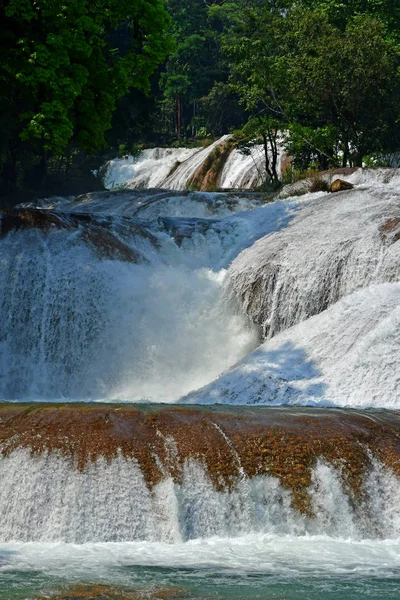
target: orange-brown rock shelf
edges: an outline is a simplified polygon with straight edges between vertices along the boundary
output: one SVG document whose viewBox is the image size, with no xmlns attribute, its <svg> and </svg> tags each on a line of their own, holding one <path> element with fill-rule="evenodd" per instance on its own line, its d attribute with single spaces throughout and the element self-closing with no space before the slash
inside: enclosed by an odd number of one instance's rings
<svg viewBox="0 0 400 600">
<path fill-rule="evenodd" d="M 131 591 L 124 589 L 119 589 L 104 585 L 79 585 L 64 592 L 45 596 L 41 596 L 36 600 L 177 600 L 183 597 L 183 590 L 176 587 L 167 587 L 152 589 Z"/>
<path fill-rule="evenodd" d="M 3 456 L 18 448 L 28 448 L 35 454 L 50 452 L 60 453 L 73 461 L 78 469 L 84 469 L 87 463 L 101 457 L 110 460 L 119 454 L 137 460 L 150 487 L 160 481 L 167 471 L 176 481 L 180 480 L 185 459 L 194 458 L 204 462 L 217 489 L 230 489 L 239 476 L 271 475 L 279 478 L 282 485 L 292 492 L 294 505 L 306 513 L 309 509 L 308 488 L 311 482 L 311 471 L 319 457 L 341 469 L 350 495 L 355 497 L 361 493 L 363 476 L 373 456 L 389 467 L 400 477 L 400 413 L 381 411 L 356 412 L 333 409 L 244 408 L 234 409 L 212 407 L 154 406 L 71 404 L 0 404 L 0 445 Z"/>
</svg>

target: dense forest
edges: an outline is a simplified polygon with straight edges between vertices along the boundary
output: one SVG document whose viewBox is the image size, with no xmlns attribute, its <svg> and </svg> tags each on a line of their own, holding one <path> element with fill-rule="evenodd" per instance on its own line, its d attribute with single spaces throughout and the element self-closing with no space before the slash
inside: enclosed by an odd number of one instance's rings
<svg viewBox="0 0 400 600">
<path fill-rule="evenodd" d="M 8 194 L 33 187 L 45 190 L 53 174 L 67 176 L 80 165 L 98 165 L 99 156 L 134 153 L 144 147 L 201 144 L 228 132 L 245 148 L 257 139 L 268 149 L 266 161 L 267 179 L 277 179 L 274 161 L 278 139 L 293 157 L 293 168 L 301 171 L 341 166 L 390 164 L 400 145 L 400 3 L 393 0 L 164 0 L 3 0 L 0 11 L 3 27 L 0 33 L 0 166 L 1 190 Z"/>
</svg>

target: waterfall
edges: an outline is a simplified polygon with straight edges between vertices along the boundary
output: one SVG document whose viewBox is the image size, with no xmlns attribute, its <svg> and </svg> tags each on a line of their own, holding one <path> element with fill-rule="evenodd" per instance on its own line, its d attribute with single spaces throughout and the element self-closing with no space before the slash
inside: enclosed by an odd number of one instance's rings
<svg viewBox="0 0 400 600">
<path fill-rule="evenodd" d="M 360 407 L 366 408 L 371 406 L 398 409 L 400 405 L 398 392 L 399 376 L 393 362 L 400 351 L 398 336 L 400 324 L 400 283 L 371 286 L 344 298 L 327 310 L 316 316 L 306 320 L 268 340 L 259 348 L 222 376 L 204 388 L 188 395 L 182 402 L 189 403 L 267 404 L 278 405 L 282 404 Z"/>
<path fill-rule="evenodd" d="M 136 462 L 119 457 L 108 462 L 102 458 L 89 464 L 84 471 L 78 472 L 71 461 L 56 455 L 33 456 L 27 451 L 19 450 L 0 460 L 0 543 L 13 541 L 26 542 L 64 542 L 78 544 L 93 542 L 126 542 L 139 541 L 173 543 L 216 536 L 231 538 L 250 534 L 279 535 L 325 535 L 338 538 L 362 539 L 366 537 L 394 539 L 400 535 L 400 515 L 396 501 L 400 496 L 400 480 L 377 462 L 363 481 L 364 497 L 362 506 L 355 507 L 347 492 L 340 471 L 320 461 L 314 467 L 310 489 L 311 505 L 314 517 L 306 517 L 293 508 L 289 491 L 284 489 L 276 478 L 266 476 L 242 479 L 229 491 L 217 491 L 202 463 L 189 459 L 184 465 L 181 483 L 175 483 L 169 475 L 150 491 Z"/>
<path fill-rule="evenodd" d="M 144 150 L 137 156 L 130 156 L 109 161 L 101 170 L 105 187 L 111 190 L 122 186 L 129 189 L 140 188 L 159 188 L 177 190 L 184 190 L 190 187 L 192 178 L 217 148 L 221 146 L 231 139 L 230 135 L 225 135 L 205 148 L 157 148 Z M 261 185 L 265 180 L 265 164 L 264 147 L 256 143 L 246 152 L 238 148 L 233 147 L 229 154 L 216 186 L 220 189 L 250 189 Z M 277 169 L 279 175 L 287 157 L 283 148 L 279 146 Z"/>
<path fill-rule="evenodd" d="M 259 145 L 255 145 L 250 149 L 248 153 L 243 153 L 238 149 L 234 149 L 231 153 L 224 167 L 219 185 L 221 189 L 228 188 L 239 188 L 243 189 L 256 187 L 262 183 L 265 177 L 265 159 L 263 146 Z"/>
<path fill-rule="evenodd" d="M 376 170 L 349 174 L 357 189 L 333 195 L 320 192 L 268 202 L 260 193 L 128 189 L 85 194 L 77 198 L 51 198 L 0 213 L 0 223 L 0 598 L 79 597 L 68 585 L 101 583 L 133 590 L 127 597 L 155 597 L 158 584 L 183 597 L 213 597 L 255 600 L 268 589 L 271 597 L 328 598 L 327 581 L 344 597 L 355 600 L 363 594 L 378 598 L 377 586 L 397 595 L 400 548 L 399 345 L 400 308 L 399 257 L 400 226 L 398 173 Z M 147 163 L 130 163 L 146 186 L 156 174 L 155 164 L 175 161 L 178 153 L 148 151 Z M 156 176 L 186 178 L 202 164 L 201 150 L 194 150 Z M 232 152 L 225 167 L 231 180 L 242 186 L 247 168 L 241 170 L 242 157 Z"/>
<path fill-rule="evenodd" d="M 253 235 L 251 210 L 235 216 L 235 212 L 259 204 L 259 199 L 224 198 L 220 195 L 153 197 L 144 202 L 141 193 L 133 192 L 129 202 L 123 193 L 119 198 L 84 199 L 80 202 L 57 199 L 49 203 L 47 209 L 56 205 L 63 213 L 52 211 L 53 220 L 67 219 L 63 227 L 45 224 L 9 231 L 0 242 L 2 249 L 0 284 L 3 294 L 0 309 L 2 328 L 0 335 L 0 398 L 7 400 L 54 400 L 103 399 L 173 401 L 188 392 L 207 383 L 254 348 L 257 342 L 257 333 L 226 292 L 226 265 L 231 254 L 240 251 L 251 239 L 270 227 L 271 217 L 284 218 L 284 207 L 264 216 L 264 227 L 259 221 Z M 187 220 L 182 214 L 204 216 L 203 220 Z M 117 256 L 109 257 L 111 240 L 116 247 Z M 44 209 L 35 213 L 43 219 L 50 213 Z M 72 227 L 64 214 L 79 221 Z M 88 211 L 91 215 L 89 222 L 83 218 Z"/>
<path fill-rule="evenodd" d="M 192 155 L 197 153 L 200 149 L 176 148 L 155 148 L 143 150 L 139 157 L 135 156 L 131 156 L 121 159 L 115 159 L 108 162 L 102 170 L 105 171 L 104 180 L 104 184 L 107 189 L 114 189 L 124 185 L 129 182 L 135 182 L 131 187 L 144 188 L 160 188 L 165 187 L 164 183 L 173 168 L 189 159 Z"/>
<path fill-rule="evenodd" d="M 262 238 L 251 247 L 238 256 L 231 266 L 229 274 L 233 293 L 248 314 L 261 328 L 263 336 L 268 338 L 309 317 L 320 313 L 342 297 L 372 283 L 398 280 L 399 272 L 400 247 L 397 243 L 397 222 L 400 217 L 398 195 L 392 188 L 381 187 L 342 193 L 336 196 L 320 195 L 305 197 L 310 204 L 303 209 L 285 229 Z"/>
<path fill-rule="evenodd" d="M 184 401 L 205 403 L 216 402 L 228 403 L 319 404 L 357 407 L 380 406 L 398 409 L 398 376 L 392 366 L 393 357 L 398 352 L 397 335 L 399 324 L 399 284 L 384 284 L 379 286 L 373 286 L 345 298 L 328 310 L 289 329 L 264 343 L 261 347 L 223 376 L 205 388 L 188 396 Z"/>
<path fill-rule="evenodd" d="M 230 136 L 226 135 L 204 148 L 195 148 L 191 149 L 183 148 L 174 149 L 170 148 L 165 149 L 159 148 L 144 150 L 139 156 L 113 160 L 108 162 L 102 170 L 105 171 L 104 184 L 106 188 L 111 189 L 125 185 L 130 188 L 159 188 L 179 190 L 185 190 L 191 178 L 216 147 L 228 140 Z"/>
<path fill-rule="evenodd" d="M 202 149 L 193 155 L 175 170 L 165 181 L 162 187 L 166 187 L 168 189 L 182 190 L 186 189 L 191 179 L 204 162 L 212 153 L 216 148 L 228 140 L 230 136 L 226 135 L 221 137 L 220 139 L 203 149 Z"/>
<path fill-rule="evenodd" d="M 10 233 L 2 243 L 2 270 L 0 274 L 0 286 L 4 293 L 0 306 L 2 328 L 0 336 L 0 394 L 2 399 L 73 399 L 92 398 L 149 399 L 171 401 L 212 379 L 254 347 L 254 333 L 223 292 L 225 272 L 214 272 L 208 268 L 193 269 L 173 259 L 179 257 L 179 251 L 168 237 L 165 242 L 166 251 L 171 247 L 171 265 L 156 257 L 151 264 L 136 264 L 99 258 L 77 238 L 76 232 L 30 230 Z"/>
</svg>

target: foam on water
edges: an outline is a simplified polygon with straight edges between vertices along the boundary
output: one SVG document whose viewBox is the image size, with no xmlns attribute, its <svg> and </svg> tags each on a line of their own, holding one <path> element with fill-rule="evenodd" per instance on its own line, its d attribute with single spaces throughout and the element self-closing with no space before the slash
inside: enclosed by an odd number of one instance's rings
<svg viewBox="0 0 400 600">
<path fill-rule="evenodd" d="M 265 177 L 265 162 L 263 145 L 254 145 L 247 154 L 238 149 L 234 149 L 229 156 L 223 169 L 219 185 L 221 189 L 225 188 L 230 189 L 236 188 L 243 189 L 256 187 L 264 181 Z"/>
<path fill-rule="evenodd" d="M 370 187 L 378 187 L 382 192 L 382 188 L 388 186 L 398 187 L 400 180 L 400 169 L 396 168 L 383 168 L 363 169 L 355 169 L 353 173 L 344 176 L 345 179 L 354 185 L 361 186 L 365 188 Z M 340 179 L 342 176 L 338 176 Z"/>
<path fill-rule="evenodd" d="M 138 156 L 129 156 L 125 158 L 117 158 L 110 161 L 106 164 L 105 169 L 104 184 L 107 189 L 114 189 L 129 183 L 132 187 L 156 188 L 166 187 L 162 185 L 167 178 L 171 171 L 177 164 L 185 161 L 199 151 L 198 147 L 193 149 L 183 148 L 155 148 L 153 149 L 146 149 Z"/>
<path fill-rule="evenodd" d="M 126 219 L 139 217 L 157 239 L 156 245 L 140 234 L 124 241 L 140 251 L 141 261 L 137 265 L 99 258 L 83 241 L 79 230 L 13 231 L 1 240 L 0 393 L 5 399 L 133 399 L 174 400 L 197 387 L 204 386 L 255 347 L 258 338 L 226 291 L 227 276 L 232 276 L 239 300 L 251 294 L 272 305 L 273 320 L 254 304 L 253 309 L 277 334 L 213 383 L 183 399 L 188 402 L 337 404 L 343 406 L 381 406 L 398 408 L 400 383 L 397 366 L 400 313 L 400 283 L 372 283 L 398 280 L 398 252 L 396 239 L 382 239 L 378 227 L 388 219 L 399 217 L 397 188 L 375 185 L 327 199 L 321 194 L 239 212 L 252 204 L 236 200 L 233 207 L 219 195 L 209 195 L 209 202 L 177 195 L 122 197 L 119 203 L 105 197 L 53 201 L 64 210 L 112 215 L 108 226 L 118 232 Z M 184 462 L 179 483 L 166 471 L 162 480 L 150 490 L 136 462 L 122 457 L 91 462 L 80 472 L 72 460 L 55 454 L 33 456 L 25 449 L 0 457 L 0 577 L 24 572 L 29 580 L 35 572 L 77 580 L 124 581 L 133 566 L 179 570 L 193 570 L 203 579 L 263 574 L 290 580 L 335 577 L 398 577 L 400 554 L 400 480 L 373 457 L 362 481 L 361 496 L 355 501 L 339 468 L 316 459 L 309 494 L 313 517 L 301 514 L 292 506 L 290 492 L 272 477 L 247 478 L 239 467 L 239 478 L 230 490 L 217 491 L 200 459 Z M 280 266 L 275 272 L 276 289 L 251 287 L 255 281 L 271 281 L 267 264 L 275 259 Z M 248 248 L 263 235 L 268 236 L 244 252 L 226 275 L 224 269 L 242 248 Z"/>
<path fill-rule="evenodd" d="M 264 204 L 262 196 L 256 194 L 200 192 L 177 192 L 153 189 L 148 191 L 138 190 L 87 193 L 76 198 L 60 197 L 54 197 L 38 201 L 37 205 L 43 208 L 71 213 L 116 216 L 139 219 L 147 221 L 154 221 L 160 217 L 213 219 L 226 217 L 238 212 L 247 211 Z M 26 207 L 32 207 L 32 203 L 20 205 Z"/>
<path fill-rule="evenodd" d="M 121 186 L 131 189 L 138 188 L 159 188 L 175 190 L 186 190 L 190 185 L 190 180 L 196 172 L 205 162 L 214 149 L 228 140 L 230 136 L 226 135 L 205 148 L 197 148 L 193 149 L 183 148 L 164 148 L 146 149 L 137 156 L 111 160 L 104 167 L 105 175 L 103 181 L 106 188 L 111 190 Z M 266 180 L 264 146 L 256 144 L 247 151 L 235 148 L 230 153 L 217 183 L 218 189 L 251 189 L 263 183 Z M 280 173 L 286 157 L 285 151 L 280 146 L 277 164 L 277 172 Z"/>
<path fill-rule="evenodd" d="M 400 283 L 371 286 L 344 298 L 327 310 L 283 332 L 266 342 L 232 369 L 204 389 L 189 395 L 183 402 L 256 404 L 261 403 L 274 404 L 329 405 L 355 407 L 381 407 L 398 409 L 400 405 L 400 379 L 397 363 L 400 352 L 399 342 L 400 320 Z"/>
<path fill-rule="evenodd" d="M 400 194 L 396 187 L 382 186 L 366 190 L 356 190 L 333 195 L 321 194 L 313 196 L 309 194 L 303 197 L 304 207 L 285 229 L 262 238 L 238 256 L 229 270 L 233 292 L 249 316 L 261 326 L 263 337 L 271 337 L 294 324 L 322 311 L 344 296 L 375 282 L 397 281 L 399 277 L 400 244 L 396 243 L 397 228 L 386 235 L 382 227 L 400 218 Z"/>
<path fill-rule="evenodd" d="M 159 542 L 177 545 L 196 539 L 235 538 L 250 535 L 287 536 L 327 536 L 361 541 L 366 538 L 397 539 L 400 535 L 400 510 L 396 501 L 400 494 L 400 481 L 376 461 L 364 482 L 362 500 L 356 504 L 347 494 L 346 485 L 339 470 L 321 461 L 317 462 L 313 472 L 310 494 L 313 517 L 305 517 L 293 508 L 290 494 L 274 477 L 258 476 L 251 479 L 242 475 L 230 491 L 217 491 L 201 462 L 188 458 L 183 465 L 180 483 L 174 482 L 168 473 L 153 489 L 149 488 L 135 460 L 121 457 L 110 460 L 100 459 L 90 463 L 82 471 L 78 471 L 73 459 L 51 454 L 32 456 L 28 450 L 18 450 L 0 459 L 0 542 L 58 542 L 80 544 L 84 543 Z"/>
<path fill-rule="evenodd" d="M 2 326 L 0 337 L 0 396 L 5 400 L 22 399 L 44 400 L 53 399 L 150 399 L 170 401 L 212 379 L 250 350 L 256 342 L 254 331 L 237 312 L 223 292 L 224 272 L 216 273 L 207 268 L 192 269 L 177 261 L 175 267 L 162 261 L 139 265 L 99 259 L 72 232 L 55 230 L 48 234 L 40 231 L 13 232 L 2 243 L 0 286 L 5 292 L 0 307 Z M 168 238 L 177 259 L 180 253 Z"/>
<path fill-rule="evenodd" d="M 363 576 L 392 576 L 398 573 L 400 557 L 400 540 L 369 540 L 353 541 L 348 538 L 332 538 L 328 536 L 302 536 L 266 534 L 251 534 L 236 538 L 215 538 L 194 540 L 185 543 L 167 544 L 161 542 L 93 543 L 79 545 L 59 543 L 27 543 L 13 542 L 0 544 L 0 573 L 11 571 L 28 571 L 40 570 L 72 579 L 99 577 L 103 580 L 112 579 L 113 570 L 117 567 L 145 566 L 178 569 L 195 569 L 203 579 L 202 570 L 210 577 L 222 572 L 228 577 L 236 572 L 242 576 L 253 574 L 283 575 L 287 577 L 293 577 L 312 574 L 316 577 L 355 575 Z"/>
</svg>

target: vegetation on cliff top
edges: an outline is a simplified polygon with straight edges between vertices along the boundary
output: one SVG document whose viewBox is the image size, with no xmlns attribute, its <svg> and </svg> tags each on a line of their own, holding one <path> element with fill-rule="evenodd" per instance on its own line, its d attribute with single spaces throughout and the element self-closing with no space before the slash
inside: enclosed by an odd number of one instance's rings
<svg viewBox="0 0 400 600">
<path fill-rule="evenodd" d="M 284 138 L 297 170 L 359 165 L 367 159 L 373 164 L 390 164 L 390 157 L 400 148 L 400 8 L 394 0 L 173 0 L 113 0 L 85 1 L 6 0 L 0 8 L 1 21 L 6 24 L 0 35 L 0 47 L 4 58 L 0 67 L 0 176 L 3 189 L 11 190 L 35 180 L 43 181 L 49 169 L 68 174 L 74 161 L 81 164 L 84 155 L 108 149 L 114 153 L 132 151 L 138 144 L 153 145 L 191 144 L 229 132 L 239 132 L 243 142 L 258 138 L 271 155 L 265 166 L 267 179 L 277 179 L 275 156 L 277 135 Z"/>
</svg>

